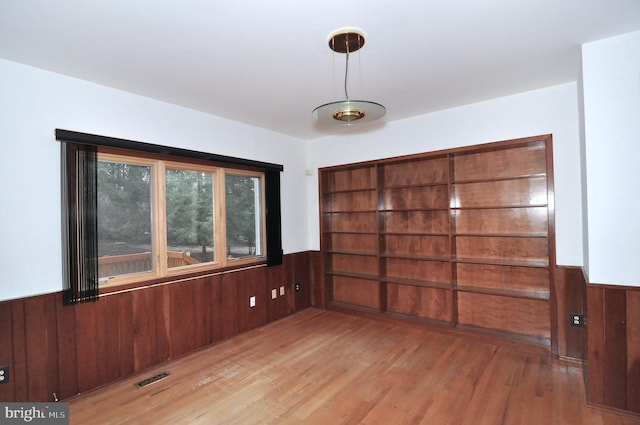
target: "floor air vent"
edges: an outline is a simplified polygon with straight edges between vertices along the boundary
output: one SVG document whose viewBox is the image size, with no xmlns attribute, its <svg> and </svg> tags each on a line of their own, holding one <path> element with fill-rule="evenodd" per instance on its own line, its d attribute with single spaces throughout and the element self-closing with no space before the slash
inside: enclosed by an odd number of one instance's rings
<svg viewBox="0 0 640 425">
<path fill-rule="evenodd" d="M 145 379 L 135 384 L 138 388 L 142 388 L 157 382 L 169 376 L 170 374 L 166 372 L 163 372 Z"/>
</svg>

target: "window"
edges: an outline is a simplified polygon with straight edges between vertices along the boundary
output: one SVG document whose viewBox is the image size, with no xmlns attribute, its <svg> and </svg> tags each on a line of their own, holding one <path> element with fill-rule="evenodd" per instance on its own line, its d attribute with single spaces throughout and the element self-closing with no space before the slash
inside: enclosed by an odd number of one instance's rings
<svg viewBox="0 0 640 425">
<path fill-rule="evenodd" d="M 217 268 L 264 261 L 264 173 L 246 171 L 152 158 L 140 158 L 98 151 L 97 170 L 98 273 L 100 285 L 127 283 L 151 277 L 161 277 L 187 271 Z"/>
<path fill-rule="evenodd" d="M 63 264 L 65 287 L 65 304 L 97 299 L 98 286 L 140 282 L 183 274 L 257 264 L 276 265 L 282 263 L 279 176 L 282 166 L 241 159 L 61 130 L 56 130 L 56 138 L 62 142 L 63 176 Z"/>
<path fill-rule="evenodd" d="M 204 170 L 198 171 L 176 168 L 167 168 L 165 174 L 166 237 L 168 268 L 172 268 L 194 264 L 214 263 L 216 259 L 214 242 L 215 238 L 214 201 L 214 180 L 215 172 Z"/>
<path fill-rule="evenodd" d="M 156 266 L 153 261 L 152 250 L 153 241 L 152 208 L 153 166 L 133 163 L 129 161 L 102 160 L 99 154 L 97 166 L 97 217 L 98 239 L 98 274 L 100 283 L 105 284 L 109 278 L 131 274 L 152 272 Z"/>
<path fill-rule="evenodd" d="M 227 256 L 230 259 L 235 259 L 253 256 L 261 256 L 263 252 L 261 227 L 262 219 L 262 202 L 261 177 L 257 176 L 233 174 L 225 174 L 225 195 Z"/>
</svg>

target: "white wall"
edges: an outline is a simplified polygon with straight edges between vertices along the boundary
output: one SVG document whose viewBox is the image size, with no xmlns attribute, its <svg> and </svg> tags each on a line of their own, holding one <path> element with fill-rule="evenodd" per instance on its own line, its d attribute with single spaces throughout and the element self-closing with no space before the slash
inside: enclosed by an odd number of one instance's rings
<svg viewBox="0 0 640 425">
<path fill-rule="evenodd" d="M 390 122 L 374 131 L 358 134 L 353 133 L 321 139 L 310 143 L 307 169 L 313 169 L 313 176 L 308 178 L 309 226 L 309 240 L 313 249 L 319 249 L 319 208 L 317 168 L 321 167 L 478 144 L 551 133 L 553 137 L 554 162 L 557 264 L 581 266 L 583 261 L 582 244 L 581 171 L 577 83 L 568 83 L 562 85 L 442 111 L 394 122 Z"/>
<path fill-rule="evenodd" d="M 639 260 L 640 222 L 639 217 L 640 207 L 640 99 L 640 31 L 630 33 L 583 45 L 583 76 L 584 98 L 588 224 L 588 247 L 589 281 L 595 283 L 640 286 Z"/>
<path fill-rule="evenodd" d="M 0 133 L 3 138 L 0 159 L 0 184 L 2 188 L 2 201 L 0 205 L 0 301 L 61 290 L 59 144 L 54 139 L 54 128 L 99 134 L 283 164 L 285 170 L 282 176 L 283 246 L 285 253 L 319 248 L 319 222 L 317 168 L 326 166 L 550 133 L 554 135 L 557 253 L 558 265 L 582 265 L 582 228 L 577 83 L 570 83 L 389 123 L 370 132 L 338 136 L 307 142 L 176 106 L 0 59 Z M 312 176 L 305 176 L 305 169 L 312 170 Z"/>
<path fill-rule="evenodd" d="M 307 216 L 305 198 L 299 195 L 306 190 L 304 175 L 306 152 L 305 142 L 287 136 L 248 126 L 195 111 L 0 59 L 0 134 L 1 139 L 0 168 L 0 301 L 61 290 L 60 147 L 54 136 L 55 128 L 91 133 L 282 164 L 285 170 L 281 177 L 282 197 L 283 244 L 284 253 L 308 250 L 306 226 Z"/>
</svg>

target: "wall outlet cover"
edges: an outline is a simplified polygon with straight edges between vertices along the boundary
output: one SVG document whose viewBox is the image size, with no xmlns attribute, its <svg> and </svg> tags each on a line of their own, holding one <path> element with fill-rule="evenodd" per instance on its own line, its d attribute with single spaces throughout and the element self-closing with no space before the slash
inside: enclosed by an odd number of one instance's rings
<svg viewBox="0 0 640 425">
<path fill-rule="evenodd" d="M 3 365 L 5 366 L 0 366 L 0 384 L 8 383 L 9 381 L 9 366 L 7 365 Z"/>
</svg>

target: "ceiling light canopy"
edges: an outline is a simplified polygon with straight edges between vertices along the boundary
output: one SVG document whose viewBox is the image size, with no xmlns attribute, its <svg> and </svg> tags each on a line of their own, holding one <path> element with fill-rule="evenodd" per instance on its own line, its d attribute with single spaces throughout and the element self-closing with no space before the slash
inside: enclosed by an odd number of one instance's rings
<svg viewBox="0 0 640 425">
<path fill-rule="evenodd" d="M 383 117 L 387 111 L 384 106 L 375 102 L 363 100 L 350 100 L 348 94 L 347 86 L 349 63 L 349 54 L 358 50 L 364 46 L 365 38 L 362 31 L 355 29 L 342 29 L 331 34 L 329 40 L 329 46 L 334 52 L 346 54 L 345 76 L 344 81 L 345 100 L 332 102 L 319 106 L 313 110 L 312 115 L 317 121 L 324 122 L 333 122 L 347 124 L 349 125 L 355 122 L 361 123 L 373 121 Z"/>
</svg>

